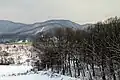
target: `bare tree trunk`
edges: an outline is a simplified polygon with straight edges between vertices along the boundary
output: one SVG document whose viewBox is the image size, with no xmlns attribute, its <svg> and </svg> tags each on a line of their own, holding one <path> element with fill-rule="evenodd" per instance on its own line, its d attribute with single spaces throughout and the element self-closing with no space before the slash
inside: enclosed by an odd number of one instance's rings
<svg viewBox="0 0 120 80">
<path fill-rule="evenodd" d="M 65 75 L 65 66 L 64 68 L 65 64 L 65 59 L 62 59 L 62 58 L 64 55 L 61 56 L 61 60 L 62 70 L 62 74 Z"/>
<path fill-rule="evenodd" d="M 113 77 L 113 80 L 116 80 L 116 78 L 113 65 L 111 58 L 109 62 L 110 62 L 110 72 Z"/>
<path fill-rule="evenodd" d="M 62 74 L 65 75 L 65 69 L 63 64 L 63 67 Z"/>
<path fill-rule="evenodd" d="M 94 64 L 95 63 L 92 62 L 92 75 L 95 76 Z M 92 61 L 93 61 L 94 61 L 94 58 L 92 56 Z"/>
<path fill-rule="evenodd" d="M 67 62 L 66 64 L 67 58 L 67 54 L 65 54 L 64 67 L 65 65 L 65 74 L 67 70 Z"/>
<path fill-rule="evenodd" d="M 73 61 L 75 73 L 74 75 L 76 79 L 77 76 L 76 73 L 76 66 L 74 60 Z"/>
<path fill-rule="evenodd" d="M 78 61 L 76 58 L 76 64 L 78 72 L 78 76 L 80 76 L 80 71 Z"/>
<path fill-rule="evenodd" d="M 106 80 L 105 74 L 104 70 L 105 68 L 104 64 L 105 66 L 104 62 L 104 59 L 102 55 L 102 79 L 105 80 Z"/>
<path fill-rule="evenodd" d="M 118 80 L 120 80 L 120 71 L 118 71 Z"/>
<path fill-rule="evenodd" d="M 92 62 L 92 75 L 95 76 L 94 64 Z"/>
<path fill-rule="evenodd" d="M 89 80 L 93 80 L 92 77 L 91 71 L 90 70 L 88 66 L 88 63 L 87 66 L 86 66 L 89 73 Z"/>
<path fill-rule="evenodd" d="M 68 61 L 69 73 L 72 78 L 71 66 L 70 61 L 70 55 L 68 55 Z"/>
</svg>

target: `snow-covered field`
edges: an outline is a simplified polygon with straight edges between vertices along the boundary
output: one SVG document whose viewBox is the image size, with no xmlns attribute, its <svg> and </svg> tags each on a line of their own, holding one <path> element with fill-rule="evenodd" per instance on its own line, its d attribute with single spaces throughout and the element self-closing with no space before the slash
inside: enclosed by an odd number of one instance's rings
<svg viewBox="0 0 120 80">
<path fill-rule="evenodd" d="M 23 65 L 19 66 L 14 65 L 8 66 L 0 65 L 0 78 L 2 76 L 6 76 L 12 74 L 23 73 L 27 71 L 28 70 L 32 69 L 32 67 L 31 66 L 27 66 Z"/>
<path fill-rule="evenodd" d="M 77 79 L 65 76 L 54 73 L 53 73 L 50 71 L 41 71 L 36 73 L 32 72 L 29 72 L 31 68 L 32 70 L 32 67 L 30 66 L 26 66 L 22 65 L 18 66 L 15 65 L 7 66 L 0 65 L 0 80 L 79 80 L 81 79 Z M 23 74 L 27 72 L 28 70 L 28 73 L 27 74 Z"/>
</svg>

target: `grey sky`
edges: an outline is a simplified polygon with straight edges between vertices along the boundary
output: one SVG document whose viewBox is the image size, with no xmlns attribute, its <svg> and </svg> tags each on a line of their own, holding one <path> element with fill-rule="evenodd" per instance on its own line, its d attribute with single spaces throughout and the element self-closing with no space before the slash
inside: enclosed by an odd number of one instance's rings
<svg viewBox="0 0 120 80">
<path fill-rule="evenodd" d="M 0 19 L 9 20 L 19 22 L 28 23 L 41 22 L 50 19 L 63 19 L 72 20 L 72 21 L 80 23 L 93 22 L 105 19 L 112 16 L 119 16 L 120 18 L 120 0 L 0 0 Z"/>
</svg>

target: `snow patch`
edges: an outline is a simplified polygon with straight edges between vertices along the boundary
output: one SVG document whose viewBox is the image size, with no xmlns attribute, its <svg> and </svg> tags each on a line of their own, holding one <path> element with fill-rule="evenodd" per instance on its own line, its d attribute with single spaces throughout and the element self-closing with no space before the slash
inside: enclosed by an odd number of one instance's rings
<svg viewBox="0 0 120 80">
<path fill-rule="evenodd" d="M 45 27 L 41 27 L 43 28 L 41 30 L 36 32 L 35 34 L 37 34 L 43 31 Z"/>
</svg>

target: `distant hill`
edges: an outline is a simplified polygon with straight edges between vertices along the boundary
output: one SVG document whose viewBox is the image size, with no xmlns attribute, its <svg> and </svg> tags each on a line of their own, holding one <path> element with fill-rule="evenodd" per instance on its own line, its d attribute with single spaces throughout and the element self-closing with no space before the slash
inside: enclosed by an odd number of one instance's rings
<svg viewBox="0 0 120 80">
<path fill-rule="evenodd" d="M 32 40 L 33 37 L 37 34 L 41 32 L 51 31 L 51 29 L 54 30 L 54 28 L 60 27 L 63 28 L 61 27 L 66 27 L 78 29 L 82 29 L 88 26 L 88 24 L 84 25 L 80 25 L 71 21 L 67 20 L 49 20 L 44 22 L 40 22 L 32 24 L 30 24 L 18 23 L 6 20 L 0 20 L 0 42 L 4 41 L 2 42 L 11 41 L 9 40 L 13 41 L 20 40 L 24 40 L 29 39 L 27 40 Z"/>
</svg>

